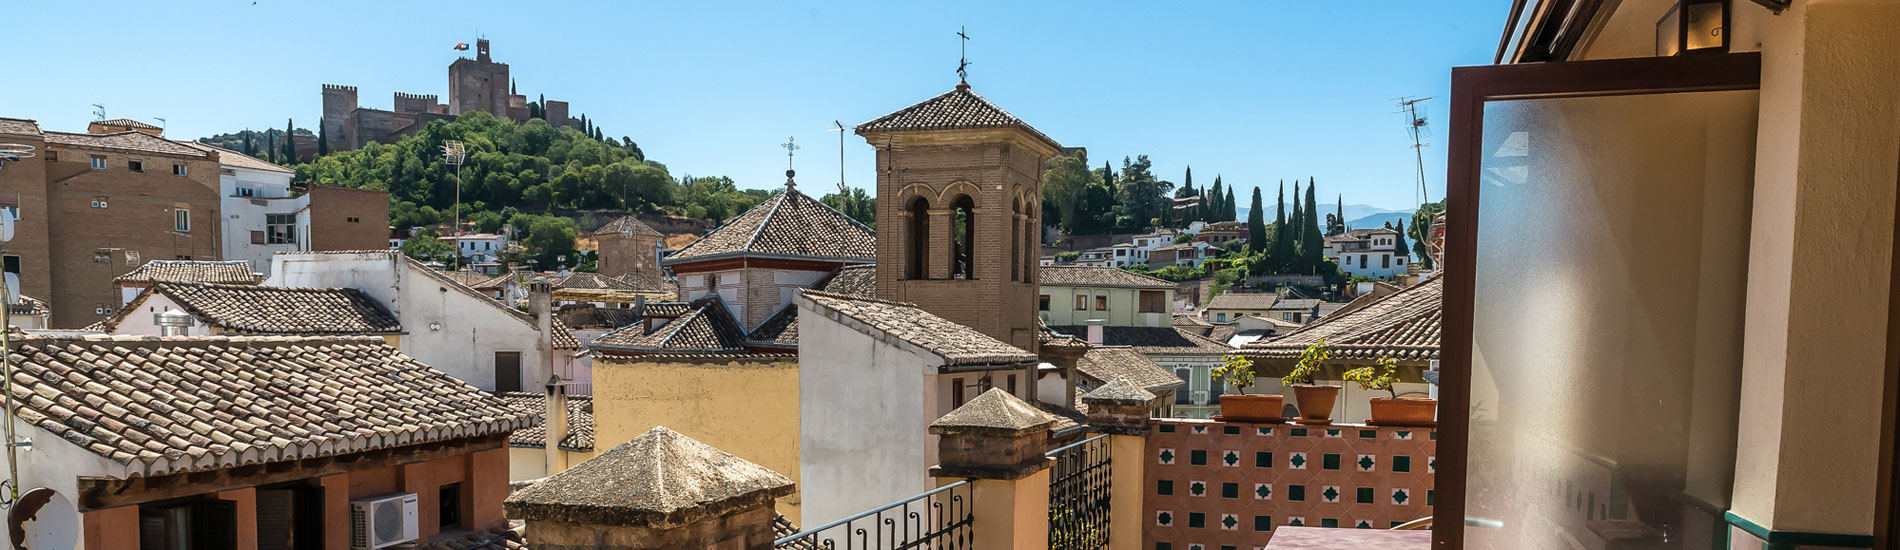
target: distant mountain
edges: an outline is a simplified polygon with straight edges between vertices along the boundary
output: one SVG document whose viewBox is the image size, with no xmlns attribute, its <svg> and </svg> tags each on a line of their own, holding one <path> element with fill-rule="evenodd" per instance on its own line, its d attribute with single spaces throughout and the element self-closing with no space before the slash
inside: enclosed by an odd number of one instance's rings
<svg viewBox="0 0 1900 550">
<path fill-rule="evenodd" d="M 1395 222 L 1402 219 L 1409 220 L 1414 209 L 1394 210 L 1359 204 L 1346 204 L 1344 208 L 1344 214 L 1347 219 L 1347 225 L 1354 228 L 1367 228 L 1381 226 L 1386 222 Z M 1316 223 L 1323 227 L 1325 214 L 1341 212 L 1334 204 L 1321 203 L 1317 205 L 1321 215 L 1316 217 Z M 1276 205 L 1266 205 L 1264 216 L 1270 224 L 1276 216 L 1277 209 Z M 1237 211 L 1237 220 L 1244 221 L 1248 219 L 1250 208 L 1240 207 Z"/>
</svg>

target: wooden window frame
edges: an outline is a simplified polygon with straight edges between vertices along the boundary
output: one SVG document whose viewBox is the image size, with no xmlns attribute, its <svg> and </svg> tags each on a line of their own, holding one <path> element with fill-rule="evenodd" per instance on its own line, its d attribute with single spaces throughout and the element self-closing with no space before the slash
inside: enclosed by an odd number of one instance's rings
<svg viewBox="0 0 1900 550">
<path fill-rule="evenodd" d="M 1761 56 L 1757 52 L 1511 65 L 1454 67 L 1452 73 L 1446 200 L 1448 213 L 1445 241 L 1442 357 L 1439 411 L 1465 411 L 1470 409 L 1471 360 L 1473 351 L 1476 254 L 1484 107 L 1490 101 L 1618 96 L 1671 93 L 1756 90 L 1760 87 Z M 1468 415 L 1451 414 L 1440 416 L 1434 516 L 1445 520 L 1435 522 L 1432 537 L 1434 549 L 1464 548 L 1470 430 Z"/>
</svg>

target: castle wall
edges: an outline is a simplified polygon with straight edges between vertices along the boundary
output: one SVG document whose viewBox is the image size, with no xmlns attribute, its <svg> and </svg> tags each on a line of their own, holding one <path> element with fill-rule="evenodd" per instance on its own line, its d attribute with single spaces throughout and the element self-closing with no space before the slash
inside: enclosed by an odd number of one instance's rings
<svg viewBox="0 0 1900 550">
<path fill-rule="evenodd" d="M 412 94 L 400 92 L 395 92 L 393 102 L 394 112 L 401 114 L 412 114 L 433 112 L 438 102 L 438 96 L 431 94 Z"/>
<path fill-rule="evenodd" d="M 330 150 L 344 150 L 351 149 L 356 141 L 349 133 L 348 124 L 351 114 L 359 105 L 356 87 L 325 84 L 322 88 L 322 106 L 321 133 L 327 133 Z"/>
</svg>

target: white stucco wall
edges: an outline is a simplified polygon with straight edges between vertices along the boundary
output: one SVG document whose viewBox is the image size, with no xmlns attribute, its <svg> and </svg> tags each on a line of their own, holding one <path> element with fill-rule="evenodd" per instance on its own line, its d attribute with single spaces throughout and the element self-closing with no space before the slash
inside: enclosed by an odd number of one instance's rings
<svg viewBox="0 0 1900 550">
<path fill-rule="evenodd" d="M 154 294 L 138 304 L 139 311 L 131 312 L 110 333 L 115 334 L 138 335 L 160 335 L 161 331 L 155 322 L 154 315 L 159 312 L 173 310 L 182 310 L 183 308 L 170 298 L 162 294 Z M 194 317 L 192 325 L 187 328 L 186 336 L 204 336 L 213 334 L 210 325 Z"/>
<path fill-rule="evenodd" d="M 271 268 L 271 257 L 277 251 L 300 250 L 308 249 L 309 238 L 308 197 L 290 198 L 289 188 L 293 174 L 233 167 L 226 165 L 221 167 L 220 186 L 220 198 L 223 257 L 228 260 L 245 260 L 250 262 L 253 271 L 268 274 Z M 296 244 L 251 244 L 250 231 L 266 231 L 267 214 L 297 214 Z M 238 196 L 240 187 L 252 190 L 253 196 L 247 197 Z"/>
<path fill-rule="evenodd" d="M 522 369 L 521 390 L 535 392 L 552 372 L 539 350 L 541 333 L 530 323 L 503 310 L 505 306 L 489 298 L 463 293 L 449 282 L 433 277 L 398 254 L 374 253 L 369 254 L 303 254 L 274 256 L 273 275 L 262 284 L 269 286 L 340 287 L 356 288 L 379 300 L 396 315 L 406 333 L 400 339 L 399 348 L 408 355 L 483 390 L 496 391 L 495 352 L 520 352 Z"/>
<path fill-rule="evenodd" d="M 923 357 L 877 339 L 800 305 L 800 489 L 803 496 L 802 525 L 819 525 L 925 491 L 933 485 L 926 470 L 934 458 L 934 438 L 926 433 L 927 424 L 936 418 L 925 413 L 939 409 L 936 394 L 925 389 L 935 386 L 934 369 Z"/>
<path fill-rule="evenodd" d="M 125 468 L 36 427 L 25 421 L 15 418 L 14 424 L 17 435 L 30 439 L 33 443 L 31 450 L 23 449 L 17 452 L 19 459 L 20 492 L 24 493 L 32 488 L 43 487 L 52 489 L 71 503 L 80 503 L 77 481 L 82 477 L 110 477 L 123 479 L 127 476 Z M 86 548 L 83 532 L 75 533 L 77 543 L 74 548 Z M 0 452 L 0 469 L 7 466 L 7 458 L 5 452 Z"/>
</svg>

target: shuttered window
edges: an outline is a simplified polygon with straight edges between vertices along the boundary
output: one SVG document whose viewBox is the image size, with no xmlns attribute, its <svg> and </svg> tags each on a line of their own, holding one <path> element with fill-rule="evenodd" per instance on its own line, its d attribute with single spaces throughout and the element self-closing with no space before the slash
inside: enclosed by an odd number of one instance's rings
<svg viewBox="0 0 1900 550">
<path fill-rule="evenodd" d="M 257 540 L 257 549 L 262 550 L 287 550 L 293 548 L 295 512 L 295 491 L 291 489 L 256 490 Z"/>
</svg>

